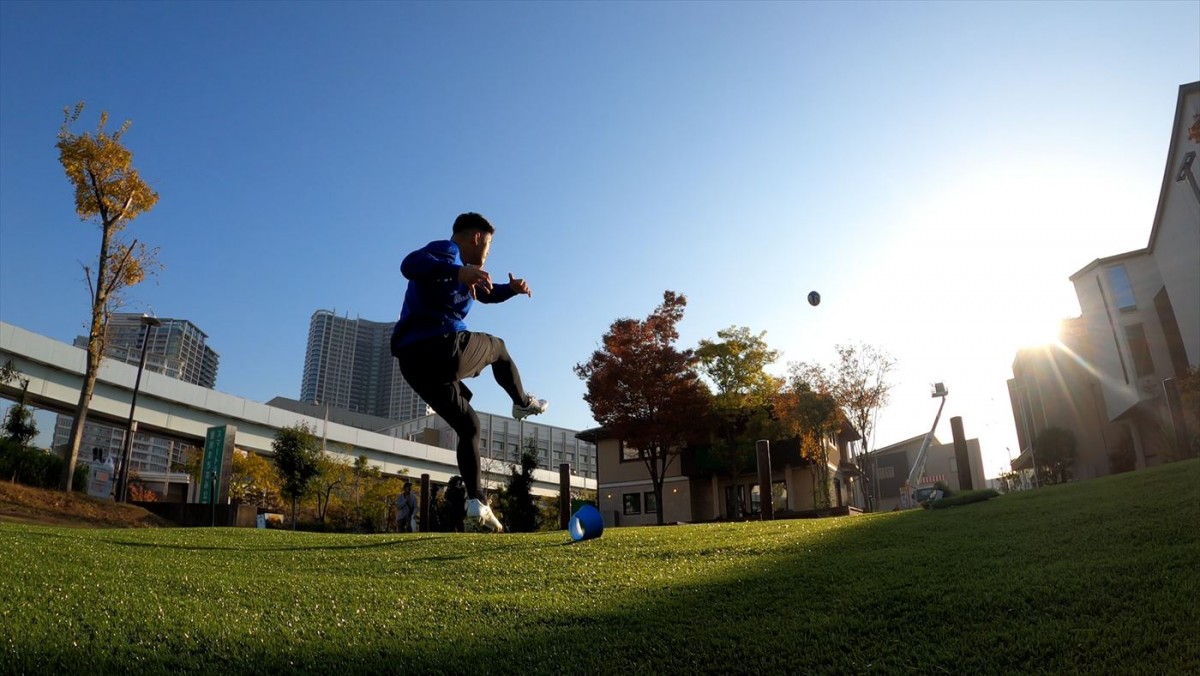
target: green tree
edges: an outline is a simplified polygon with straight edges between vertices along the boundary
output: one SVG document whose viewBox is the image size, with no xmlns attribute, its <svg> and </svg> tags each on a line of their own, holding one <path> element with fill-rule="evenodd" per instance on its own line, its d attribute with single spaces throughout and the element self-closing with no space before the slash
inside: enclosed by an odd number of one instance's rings
<svg viewBox="0 0 1200 676">
<path fill-rule="evenodd" d="M 5 384 L 15 381 L 20 385 L 21 391 L 18 401 L 11 406 L 4 417 L 3 425 L 4 437 L 13 441 L 23 448 L 28 447 L 37 434 L 38 430 L 32 410 L 26 405 L 27 395 L 30 379 L 22 376 L 10 358 L 0 369 L 0 382 Z"/>
<path fill-rule="evenodd" d="M 702 340 L 696 352 L 700 372 L 708 378 L 715 390 L 711 403 L 712 407 L 710 420 L 713 428 L 713 442 L 709 453 L 734 479 L 755 464 L 756 440 L 776 437 L 779 429 L 774 411 L 774 404 L 782 382 L 765 371 L 778 358 L 779 352 L 768 347 L 764 332 L 753 334 L 749 328 L 732 326 L 717 333 L 717 340 Z M 748 507 L 742 504 L 742 512 Z"/>
<path fill-rule="evenodd" d="M 331 500 L 335 497 L 333 491 L 339 487 L 344 487 L 353 481 L 354 471 L 352 466 L 342 457 L 326 452 L 322 452 L 318 460 L 318 469 L 310 485 L 317 502 L 317 517 L 319 522 L 325 524 L 326 516 Z"/>
<path fill-rule="evenodd" d="M 532 492 L 533 482 L 533 472 L 537 467 L 538 450 L 536 440 L 532 438 L 527 441 L 521 456 L 519 465 L 512 465 L 506 487 L 502 493 L 503 498 L 500 502 L 502 512 L 505 518 L 505 528 L 511 532 L 534 532 L 540 528 L 541 514 L 535 497 Z"/>
<path fill-rule="evenodd" d="M 387 530 L 399 495 L 402 493 L 404 481 L 408 479 L 406 472 L 397 477 L 382 477 L 369 483 L 363 495 L 362 502 L 362 528 L 369 532 L 383 532 Z"/>
<path fill-rule="evenodd" d="M 82 221 L 98 221 L 101 233 L 99 253 L 93 266 L 83 266 L 91 300 L 91 312 L 83 383 L 74 416 L 61 481 L 61 490 L 72 491 L 72 482 L 88 411 L 105 348 L 107 323 L 111 312 L 122 304 L 122 291 L 141 282 L 148 273 L 152 274 L 160 267 L 156 260 L 157 249 L 149 251 L 135 240 L 125 243 L 121 235 L 129 221 L 152 208 L 158 200 L 159 195 L 147 185 L 132 166 L 132 153 L 121 141 L 131 123 L 127 120 L 116 132 L 106 132 L 107 114 L 102 112 L 95 135 L 87 132 L 78 135 L 70 129 L 83 112 L 85 105 L 81 102 L 64 111 L 64 121 L 58 133 L 59 160 L 73 188 L 76 213 Z"/>
<path fill-rule="evenodd" d="M 307 491 L 312 480 L 319 471 L 322 452 L 320 442 L 310 427 L 302 422 L 298 424 L 280 429 L 276 434 L 272 443 L 273 461 L 281 480 L 280 491 L 281 495 L 292 500 L 292 519 L 293 531 L 296 526 L 297 501 Z"/>
<path fill-rule="evenodd" d="M 662 488 L 666 471 L 681 452 L 704 438 L 705 432 L 696 421 L 704 421 L 709 407 L 709 393 L 696 371 L 694 351 L 675 348 L 679 337 L 676 327 L 683 316 L 686 297 L 666 290 L 662 303 L 645 320 L 617 319 L 602 337 L 602 347 L 594 352 L 589 360 L 574 367 L 576 374 L 586 382 L 586 399 L 595 420 L 625 445 L 623 452 L 635 455 L 646 467 L 659 505 L 663 505 Z M 664 522 L 661 508 L 657 514 L 659 525 Z"/>
<path fill-rule="evenodd" d="M 236 450 L 232 462 L 229 494 L 231 499 L 237 503 L 254 505 L 261 508 L 274 508 L 278 502 L 280 487 L 279 475 L 265 457 L 252 452 Z"/>
<path fill-rule="evenodd" d="M 1035 456 L 1038 464 L 1041 468 L 1041 478 L 1044 483 L 1064 483 L 1069 481 L 1072 466 L 1077 456 L 1077 441 L 1073 432 L 1067 429 L 1059 427 L 1047 427 L 1037 437 L 1035 445 Z"/>
<path fill-rule="evenodd" d="M 195 446 L 188 446 L 182 450 L 181 454 L 176 457 L 172 465 L 172 471 L 187 473 L 194 485 L 200 481 L 203 464 L 203 448 Z"/>
<path fill-rule="evenodd" d="M 370 465 L 368 457 L 364 454 L 361 454 L 355 458 L 352 472 L 354 481 L 353 492 L 354 501 L 357 508 L 360 505 L 363 492 L 372 481 L 378 480 L 380 476 L 380 472 L 377 467 Z"/>
</svg>

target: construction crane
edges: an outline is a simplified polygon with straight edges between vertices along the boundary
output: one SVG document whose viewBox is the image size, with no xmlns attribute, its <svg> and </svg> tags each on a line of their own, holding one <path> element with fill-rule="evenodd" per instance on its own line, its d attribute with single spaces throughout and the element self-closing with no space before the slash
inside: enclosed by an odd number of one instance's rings
<svg viewBox="0 0 1200 676">
<path fill-rule="evenodd" d="M 948 391 L 942 382 L 934 384 L 931 396 L 941 400 L 933 425 L 924 439 L 901 492 L 901 505 L 905 508 L 917 506 L 914 497 L 916 483 L 924 471 L 927 453 L 942 413 Z"/>
</svg>

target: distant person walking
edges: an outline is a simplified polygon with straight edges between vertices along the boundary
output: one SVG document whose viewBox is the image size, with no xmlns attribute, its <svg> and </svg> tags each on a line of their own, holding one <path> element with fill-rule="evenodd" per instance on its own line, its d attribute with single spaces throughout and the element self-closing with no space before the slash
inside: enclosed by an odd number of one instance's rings
<svg viewBox="0 0 1200 676">
<path fill-rule="evenodd" d="M 464 321 L 475 300 L 485 303 L 501 303 L 519 294 L 532 295 L 527 281 L 509 276 L 508 284 L 494 284 L 484 266 L 495 229 L 482 215 L 472 212 L 459 215 L 453 224 L 451 240 L 434 241 L 405 257 L 400 270 L 408 282 L 403 307 L 391 339 L 391 352 L 399 361 L 401 373 L 419 396 L 458 433 L 457 462 L 467 492 L 466 526 L 472 530 L 502 531 L 501 524 L 483 499 L 479 452 L 481 423 L 469 402 L 473 394 L 462 381 L 477 376 L 490 365 L 496 382 L 506 391 L 513 403 L 512 415 L 517 420 L 546 411 L 547 401 L 536 399 L 525 391 L 516 365 L 507 351 L 504 341 L 488 334 L 468 331 Z"/>
<path fill-rule="evenodd" d="M 412 486 L 411 482 L 404 482 L 402 492 L 397 499 L 397 530 L 402 533 L 413 532 L 414 528 L 412 527 L 417 511 L 417 502 L 416 497 L 412 492 Z"/>
</svg>

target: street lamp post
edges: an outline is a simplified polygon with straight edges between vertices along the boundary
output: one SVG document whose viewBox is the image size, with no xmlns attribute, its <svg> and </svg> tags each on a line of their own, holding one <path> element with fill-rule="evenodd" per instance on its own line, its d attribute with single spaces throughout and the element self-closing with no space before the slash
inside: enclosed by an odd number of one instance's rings
<svg viewBox="0 0 1200 676">
<path fill-rule="evenodd" d="M 136 379 L 132 395 L 130 412 L 126 427 L 126 432 L 123 446 L 121 467 L 117 490 L 117 502 L 126 502 L 129 477 L 129 470 L 135 425 L 134 421 L 137 398 L 140 387 L 140 383 L 147 356 L 147 345 L 151 327 L 158 327 L 162 325 L 161 321 L 155 317 L 144 314 L 141 319 L 141 324 L 145 327 Z"/>
</svg>

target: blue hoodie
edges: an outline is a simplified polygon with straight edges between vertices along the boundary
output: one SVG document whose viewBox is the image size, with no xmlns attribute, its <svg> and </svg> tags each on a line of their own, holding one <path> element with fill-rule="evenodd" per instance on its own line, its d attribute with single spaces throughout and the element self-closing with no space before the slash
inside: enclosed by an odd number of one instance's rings
<svg viewBox="0 0 1200 676">
<path fill-rule="evenodd" d="M 466 331 L 465 318 L 473 304 L 468 287 L 458 281 L 458 271 L 463 266 L 458 245 L 449 239 L 432 242 L 406 256 L 401 265 L 401 273 L 409 280 L 400 317 L 394 328 L 391 340 L 392 352 L 396 353 L 397 349 L 431 337 Z M 491 291 L 476 287 L 476 299 L 484 303 L 500 303 L 516 295 L 509 284 L 494 284 Z"/>
</svg>

